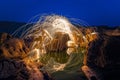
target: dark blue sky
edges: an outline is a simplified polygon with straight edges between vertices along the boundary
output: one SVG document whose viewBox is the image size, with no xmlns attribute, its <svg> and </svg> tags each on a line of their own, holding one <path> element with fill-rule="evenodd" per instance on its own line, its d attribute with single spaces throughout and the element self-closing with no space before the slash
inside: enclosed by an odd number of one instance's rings
<svg viewBox="0 0 120 80">
<path fill-rule="evenodd" d="M 120 25 L 120 0 L 0 0 L 0 21 L 12 21 L 25 22 L 29 21 L 29 19 L 36 15 L 41 14 L 48 13 L 46 14 L 53 13 L 69 17 L 73 18 L 77 18 L 82 20 L 86 22 L 90 25 L 106 25 L 113 26 Z"/>
</svg>

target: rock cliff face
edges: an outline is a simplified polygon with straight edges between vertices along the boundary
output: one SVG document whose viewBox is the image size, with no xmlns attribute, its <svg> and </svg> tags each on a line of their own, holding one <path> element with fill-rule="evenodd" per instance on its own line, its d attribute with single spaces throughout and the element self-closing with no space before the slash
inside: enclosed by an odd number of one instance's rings
<svg viewBox="0 0 120 80">
<path fill-rule="evenodd" d="M 35 63 L 36 62 L 27 63 L 24 58 L 26 58 L 27 54 L 28 56 L 29 49 L 25 44 L 23 40 L 16 38 L 14 38 L 6 33 L 1 33 L 0 36 L 0 80 L 51 80 L 48 75 L 47 73 L 43 72 L 42 73 L 39 69 L 40 66 Z M 46 76 L 48 77 L 45 77 Z"/>
<path fill-rule="evenodd" d="M 99 35 L 98 38 L 90 43 L 89 46 L 87 56 L 88 54 L 87 59 L 87 64 L 95 69 L 95 68 L 99 68 L 98 71 L 100 68 L 102 75 L 103 73 L 103 79 L 105 80 L 109 80 L 120 79 L 119 76 L 120 76 L 119 72 L 120 74 L 120 37 L 119 33 L 120 35 L 120 30 L 118 29 L 114 29 L 116 30 L 103 30 L 105 31 L 100 33 L 99 31 Z"/>
</svg>

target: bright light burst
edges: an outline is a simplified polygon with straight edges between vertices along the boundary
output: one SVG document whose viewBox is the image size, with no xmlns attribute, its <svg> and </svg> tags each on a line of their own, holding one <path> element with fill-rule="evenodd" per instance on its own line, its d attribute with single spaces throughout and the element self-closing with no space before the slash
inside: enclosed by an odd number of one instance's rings
<svg viewBox="0 0 120 80">
<path fill-rule="evenodd" d="M 68 19 L 62 16 L 54 15 L 50 15 L 42 17 L 41 17 L 38 22 L 37 22 L 32 26 L 28 28 L 21 34 L 21 38 L 26 39 L 24 40 L 29 40 L 29 39 L 31 40 L 30 45 L 31 53 L 30 51 L 31 55 L 33 53 L 37 55 L 36 59 L 37 58 L 41 57 L 38 55 L 42 55 L 50 52 L 51 51 L 58 51 L 58 52 L 66 49 L 67 54 L 70 54 L 77 51 L 77 48 L 81 45 L 80 41 L 83 40 L 83 42 L 86 42 L 86 38 L 85 37 L 80 30 L 79 30 L 72 24 L 71 23 Z"/>
<path fill-rule="evenodd" d="M 75 26 L 71 24 L 67 18 L 61 16 L 55 15 L 49 15 L 51 16 L 47 16 L 42 19 L 41 19 L 33 26 L 28 29 L 28 31 L 24 31 L 27 33 L 23 33 L 21 37 L 25 39 L 32 38 L 33 38 L 33 43 L 31 48 L 33 49 L 36 48 L 40 49 L 40 53 L 43 54 L 43 53 L 47 53 L 47 49 L 45 48 L 49 45 L 51 45 L 55 42 L 52 41 L 56 40 L 58 41 L 54 44 L 59 44 L 57 43 L 61 44 L 61 41 L 57 40 L 63 37 L 61 36 L 65 36 L 65 34 L 68 35 L 69 39 L 66 41 L 71 41 L 76 45 L 78 45 L 76 41 L 76 37 L 79 33 L 82 36 L 83 35 Z M 63 45 L 64 47 L 67 43 Z"/>
</svg>

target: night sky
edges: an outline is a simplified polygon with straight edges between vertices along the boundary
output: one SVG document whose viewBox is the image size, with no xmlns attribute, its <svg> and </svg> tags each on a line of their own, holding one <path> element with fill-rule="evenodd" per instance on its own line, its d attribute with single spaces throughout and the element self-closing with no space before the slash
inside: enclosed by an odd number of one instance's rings
<svg viewBox="0 0 120 80">
<path fill-rule="evenodd" d="M 71 18 L 75 18 L 80 19 L 84 21 L 90 25 L 104 25 L 115 26 L 120 25 L 120 0 L 0 0 L 0 21 L 11 21 L 24 22 L 28 22 L 32 17 L 37 15 L 40 14 L 40 15 L 45 14 L 52 14 L 52 13 L 65 16 Z"/>
</svg>

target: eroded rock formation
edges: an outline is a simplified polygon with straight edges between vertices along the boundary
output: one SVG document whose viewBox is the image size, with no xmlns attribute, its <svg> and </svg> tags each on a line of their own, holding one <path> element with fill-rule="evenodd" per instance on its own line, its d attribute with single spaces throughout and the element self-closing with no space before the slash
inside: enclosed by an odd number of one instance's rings
<svg viewBox="0 0 120 80">
<path fill-rule="evenodd" d="M 29 58 L 27 58 L 29 51 L 29 49 L 25 44 L 23 40 L 16 38 L 14 38 L 6 33 L 1 33 L 0 36 L 0 80 L 51 80 L 50 76 L 46 73 L 43 70 L 42 73 L 39 69 L 40 65 L 35 62 L 31 62 L 29 63 L 27 62 Z"/>
<path fill-rule="evenodd" d="M 89 43 L 88 51 L 87 56 L 87 65 L 93 68 L 93 69 L 97 69 L 102 74 L 103 78 L 103 80 L 109 80 L 120 79 L 119 76 L 120 76 L 119 72 L 120 74 L 120 38 L 119 33 L 120 35 L 120 30 L 118 29 L 114 29 L 116 30 L 104 30 L 104 32 L 99 32 L 99 35 L 97 39 Z"/>
</svg>

